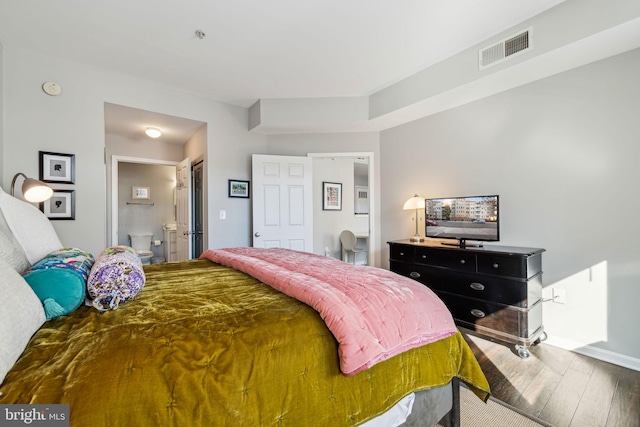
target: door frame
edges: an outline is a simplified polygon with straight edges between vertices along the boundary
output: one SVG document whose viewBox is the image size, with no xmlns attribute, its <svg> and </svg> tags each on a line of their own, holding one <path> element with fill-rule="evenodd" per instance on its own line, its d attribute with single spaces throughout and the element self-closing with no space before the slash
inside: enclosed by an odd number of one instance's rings
<svg viewBox="0 0 640 427">
<path fill-rule="evenodd" d="M 202 235 L 201 239 L 202 245 L 202 253 L 206 250 L 207 245 L 206 244 L 206 215 L 205 202 L 206 196 L 205 192 L 206 186 L 205 177 L 206 167 L 205 162 L 203 157 L 199 157 L 198 159 L 192 161 L 191 169 L 192 191 L 192 228 L 194 233 L 192 243 L 192 256 L 195 256 L 196 243 L 197 239 L 196 209 L 197 200 L 195 192 L 196 190 L 194 168 L 199 165 L 202 169 L 202 179 L 201 177 L 202 185 L 202 198 L 200 201 L 202 205 Z"/>
<path fill-rule="evenodd" d="M 368 249 L 369 265 L 376 266 L 380 266 L 380 244 L 378 241 L 378 236 L 379 231 L 377 226 L 376 191 L 375 157 L 374 152 L 331 152 L 329 153 L 308 153 L 307 156 L 314 158 L 322 158 L 326 157 L 335 158 L 364 158 L 368 159 L 369 200 L 369 230 Z"/>
<path fill-rule="evenodd" d="M 154 159 L 133 157 L 116 155 L 112 155 L 111 158 L 111 232 L 107 242 L 108 246 L 117 245 L 118 239 L 118 167 L 120 162 L 140 164 L 160 165 L 171 166 L 177 166 L 179 162 Z"/>
</svg>

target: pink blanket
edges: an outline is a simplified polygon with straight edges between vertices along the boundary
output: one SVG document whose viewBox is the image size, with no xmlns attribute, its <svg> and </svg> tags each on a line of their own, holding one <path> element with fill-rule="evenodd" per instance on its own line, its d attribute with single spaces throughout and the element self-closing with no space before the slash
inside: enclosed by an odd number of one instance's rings
<svg viewBox="0 0 640 427">
<path fill-rule="evenodd" d="M 452 335 L 457 331 L 451 314 L 439 298 L 427 287 L 413 280 L 382 269 L 363 266 L 354 266 L 329 257 L 279 248 L 265 249 L 245 247 L 207 251 L 200 256 L 244 272 L 282 292 L 314 308 L 321 316 L 339 344 L 340 368 L 344 375 L 351 376 L 399 353 Z"/>
</svg>

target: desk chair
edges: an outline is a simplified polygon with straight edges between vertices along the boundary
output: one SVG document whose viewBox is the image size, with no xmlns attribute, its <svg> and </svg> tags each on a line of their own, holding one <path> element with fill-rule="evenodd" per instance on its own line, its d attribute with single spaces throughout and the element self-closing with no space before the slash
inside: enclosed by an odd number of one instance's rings
<svg viewBox="0 0 640 427">
<path fill-rule="evenodd" d="M 344 262 L 349 262 L 349 253 L 353 253 L 353 262 L 354 266 L 357 262 L 357 253 L 365 253 L 365 259 L 364 264 L 367 264 L 366 260 L 366 256 L 367 248 L 360 248 L 355 246 L 356 244 L 357 238 L 354 233 L 348 230 L 341 231 L 340 239 L 342 246 L 342 258 Z"/>
</svg>

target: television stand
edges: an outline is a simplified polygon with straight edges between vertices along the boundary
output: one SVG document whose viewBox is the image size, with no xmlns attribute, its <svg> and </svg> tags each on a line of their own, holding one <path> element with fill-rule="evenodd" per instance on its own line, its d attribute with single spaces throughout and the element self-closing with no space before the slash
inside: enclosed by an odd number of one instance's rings
<svg viewBox="0 0 640 427">
<path fill-rule="evenodd" d="M 458 239 L 460 240 L 456 243 L 448 242 L 441 242 L 441 245 L 458 247 L 461 248 L 472 247 L 476 248 L 480 248 L 484 247 L 482 243 L 478 243 L 468 244 L 467 243 L 466 239 Z"/>
<path fill-rule="evenodd" d="M 390 246 L 390 270 L 413 279 L 429 287 L 440 297 L 451 312 L 457 325 L 498 340 L 514 343 L 518 355 L 523 358 L 529 357 L 529 348 L 545 338 L 542 320 L 542 254 L 545 249 L 487 245 L 481 248 L 444 246 L 434 242 L 414 243 L 407 240 L 388 242 Z"/>
</svg>

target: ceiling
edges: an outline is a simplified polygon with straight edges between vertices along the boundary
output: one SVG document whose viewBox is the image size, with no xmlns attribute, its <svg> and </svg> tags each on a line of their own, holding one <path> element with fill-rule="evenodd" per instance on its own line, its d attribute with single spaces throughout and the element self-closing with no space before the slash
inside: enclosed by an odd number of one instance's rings
<svg viewBox="0 0 640 427">
<path fill-rule="evenodd" d="M 113 104 L 105 103 L 104 111 L 105 113 L 105 134 L 110 135 L 119 135 L 133 140 L 147 138 L 145 131 L 147 127 L 151 127 L 159 129 L 163 134 L 156 140 L 164 143 L 184 145 L 205 123 L 189 119 L 172 116 Z"/>
<path fill-rule="evenodd" d="M 367 96 L 480 42 L 563 1 L 559 0 L 516 1 L 510 0 L 304 0 L 190 0 L 181 2 L 164 0 L 0 0 L 0 42 L 6 48 L 19 48 L 94 66 L 173 87 L 201 96 L 244 107 L 264 98 L 303 98 Z M 195 35 L 196 30 L 204 31 L 205 37 L 201 39 Z"/>
</svg>

